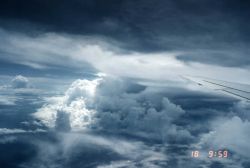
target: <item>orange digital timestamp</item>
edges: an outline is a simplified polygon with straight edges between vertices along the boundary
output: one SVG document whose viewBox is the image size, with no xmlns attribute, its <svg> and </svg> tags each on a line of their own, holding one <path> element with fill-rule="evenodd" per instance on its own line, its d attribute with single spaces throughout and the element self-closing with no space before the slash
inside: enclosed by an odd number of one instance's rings
<svg viewBox="0 0 250 168">
<path fill-rule="evenodd" d="M 207 157 L 210 158 L 228 158 L 229 154 L 228 150 L 211 150 L 207 152 Z M 199 158 L 201 154 L 201 152 L 197 150 L 191 152 L 191 157 L 195 158 Z"/>
</svg>

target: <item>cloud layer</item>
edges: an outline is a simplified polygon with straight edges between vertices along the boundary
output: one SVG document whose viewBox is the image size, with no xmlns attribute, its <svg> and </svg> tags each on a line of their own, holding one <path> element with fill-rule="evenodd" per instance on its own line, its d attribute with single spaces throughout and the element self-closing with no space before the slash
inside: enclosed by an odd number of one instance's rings
<svg viewBox="0 0 250 168">
<path fill-rule="evenodd" d="M 219 64 L 223 61 L 217 61 L 217 63 L 213 65 L 206 64 L 206 62 L 197 63 L 196 61 L 190 61 L 187 63 L 179 58 L 180 55 L 190 54 L 189 52 L 180 50 L 172 51 L 166 51 L 150 53 L 132 52 L 124 50 L 113 44 L 115 42 L 104 38 L 84 36 L 76 36 L 54 33 L 41 34 L 40 36 L 30 36 L 20 33 L 12 33 L 9 31 L 2 30 L 0 33 L 4 40 L 1 45 L 0 49 L 3 54 L 0 55 L 0 59 L 3 61 L 3 65 L 1 66 L 6 74 L 11 73 L 27 72 L 32 71 L 32 75 L 36 75 L 48 77 L 53 76 L 65 76 L 65 78 L 79 77 L 84 74 L 84 72 L 90 76 L 99 71 L 112 75 L 132 78 L 145 79 L 160 82 L 167 80 L 180 82 L 178 81 L 183 80 L 178 77 L 180 75 L 187 75 L 202 76 L 230 81 L 238 81 L 244 83 L 249 82 L 249 79 L 244 77 L 250 75 L 247 66 L 229 67 L 224 67 Z M 13 72 L 12 66 L 18 67 L 17 68 L 16 72 Z M 233 59 L 225 59 L 234 61 Z"/>
</svg>

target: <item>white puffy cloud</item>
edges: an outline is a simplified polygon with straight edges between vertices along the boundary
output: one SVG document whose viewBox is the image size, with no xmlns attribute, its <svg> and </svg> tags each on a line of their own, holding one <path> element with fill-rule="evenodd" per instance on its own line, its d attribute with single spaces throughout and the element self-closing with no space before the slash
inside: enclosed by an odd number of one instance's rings
<svg viewBox="0 0 250 168">
<path fill-rule="evenodd" d="M 26 88 L 30 87 L 28 78 L 25 77 L 21 75 L 18 75 L 14 77 L 11 82 L 11 87 L 19 89 L 17 88 Z"/>
<path fill-rule="evenodd" d="M 238 116 L 243 119 L 248 119 L 246 120 L 250 121 L 250 112 L 249 114 L 250 109 L 250 105 L 249 101 L 243 101 L 245 100 L 241 101 L 237 103 L 234 104 L 233 109 L 233 110 L 236 114 Z"/>
<path fill-rule="evenodd" d="M 44 93 L 45 93 L 45 91 L 39 88 L 33 86 L 38 86 L 33 84 L 36 79 L 29 77 L 30 78 L 20 75 L 16 75 L 18 76 L 3 76 L 5 77 L 0 76 L 0 78 L 2 85 L 0 85 L 0 93 L 1 91 L 0 100 L 0 105 L 9 105 L 13 106 L 17 104 L 20 100 L 25 100 L 25 98 L 24 94 L 38 95 Z M 34 104 L 37 99 L 36 97 L 31 98 L 30 96 L 29 100 L 33 99 L 34 100 Z"/>
<path fill-rule="evenodd" d="M 95 93 L 95 89 L 100 79 L 97 79 L 92 81 L 86 80 L 78 80 L 74 81 L 64 95 L 60 97 L 54 97 L 47 99 L 48 104 L 46 104 L 35 113 L 34 116 L 40 119 L 46 125 L 51 128 L 56 127 L 57 129 L 61 129 L 59 127 L 70 127 L 75 130 L 76 129 L 83 129 L 92 122 L 93 113 L 96 111 L 87 107 L 91 104 L 92 98 Z M 57 117 L 58 117 L 62 114 L 67 117 L 63 119 L 63 122 L 60 122 Z M 66 125 L 60 125 L 64 123 Z"/>
<path fill-rule="evenodd" d="M 109 131 L 113 131 L 124 132 L 128 133 L 142 136 L 153 139 L 160 139 L 164 141 L 170 141 L 173 136 L 175 140 L 180 141 L 184 139 L 190 140 L 192 137 L 188 131 L 185 134 L 182 127 L 174 124 L 174 121 L 178 120 L 185 112 L 181 107 L 171 102 L 168 98 L 161 96 L 156 100 L 158 95 L 158 91 L 154 91 L 146 88 L 147 89 L 141 90 L 131 89 L 132 87 L 137 88 L 136 85 L 125 80 L 117 78 L 109 77 L 103 79 L 101 83 L 97 86 L 95 99 L 94 103 L 97 111 L 95 114 L 96 119 L 94 124 L 95 124 L 100 128 Z M 169 135 L 170 130 L 176 130 L 171 133 Z M 128 91 L 133 90 L 133 92 Z"/>
<path fill-rule="evenodd" d="M 243 121 L 242 119 L 237 116 L 235 116 L 229 119 L 220 119 L 214 122 L 213 123 L 213 129 L 208 133 L 204 135 L 203 136 L 199 145 L 203 146 L 204 147 L 214 147 L 212 148 L 216 150 L 223 149 L 227 149 L 231 151 L 236 153 L 236 155 L 238 155 L 249 158 L 250 146 L 249 142 L 250 136 L 249 129 L 250 131 L 250 122 L 247 120 Z"/>
</svg>

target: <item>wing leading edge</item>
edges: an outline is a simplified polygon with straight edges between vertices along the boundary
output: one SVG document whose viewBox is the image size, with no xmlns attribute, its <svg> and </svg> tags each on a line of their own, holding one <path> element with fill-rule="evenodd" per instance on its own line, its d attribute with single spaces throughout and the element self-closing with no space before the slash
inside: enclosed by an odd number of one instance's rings
<svg viewBox="0 0 250 168">
<path fill-rule="evenodd" d="M 250 85 L 246 84 L 235 83 L 233 82 L 229 82 L 218 80 L 206 78 L 198 77 L 192 77 L 188 76 L 184 77 L 184 78 L 188 80 L 196 83 L 201 86 L 203 86 L 216 90 L 221 91 L 228 94 L 232 95 L 245 100 L 250 101 Z"/>
</svg>

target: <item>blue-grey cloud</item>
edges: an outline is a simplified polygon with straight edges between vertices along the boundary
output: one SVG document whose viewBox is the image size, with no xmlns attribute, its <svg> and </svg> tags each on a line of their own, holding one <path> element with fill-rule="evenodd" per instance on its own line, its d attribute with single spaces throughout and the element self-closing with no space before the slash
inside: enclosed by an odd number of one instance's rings
<svg viewBox="0 0 250 168">
<path fill-rule="evenodd" d="M 79 51 L 79 44 L 83 42 L 80 40 L 68 38 L 66 35 L 51 37 L 56 34 L 44 34 L 44 33 L 39 36 L 32 37 L 25 35 L 25 33 L 12 32 L 0 29 L 0 35 L 2 39 L 1 43 L 0 52 L 0 74 L 6 75 L 10 75 L 23 74 L 29 76 L 40 76 L 44 77 L 51 76 L 56 76 L 54 77 L 62 76 L 70 78 L 84 75 L 83 70 L 85 70 L 85 75 L 91 75 L 91 73 L 96 71 L 92 66 L 83 59 L 80 58 L 82 54 L 78 53 L 73 53 Z M 56 42 L 57 44 L 53 43 Z"/>
<path fill-rule="evenodd" d="M 25 77 L 21 75 L 16 76 L 13 80 L 12 78 L 11 84 L 11 87 L 18 89 L 21 88 L 27 88 L 31 87 L 29 82 L 28 78 Z"/>
<path fill-rule="evenodd" d="M 47 2 L 28 1 L 20 3 L 21 2 L 13 0 L 10 2 L 4 2 L 1 6 L 0 21 L 5 29 L 22 32 L 28 34 L 33 37 L 45 32 L 59 32 L 72 34 L 105 37 L 107 41 L 114 40 L 113 44 L 117 45 L 125 50 L 145 52 L 166 51 L 189 51 L 190 54 L 181 54 L 180 58 L 183 60 L 191 60 L 213 64 L 217 64 L 225 66 L 249 66 L 249 60 L 247 56 L 249 53 L 249 26 L 248 19 L 249 11 L 248 9 L 249 3 L 244 1 L 211 1 L 205 0 L 197 2 L 193 1 L 168 1 L 158 0 L 154 2 L 140 0 L 136 2 L 132 1 L 117 1 L 111 0 L 104 3 L 98 0 L 94 1 L 61 1 Z M 233 52 L 230 51 L 233 47 Z M 16 28 L 18 24 L 18 30 Z"/>
</svg>

